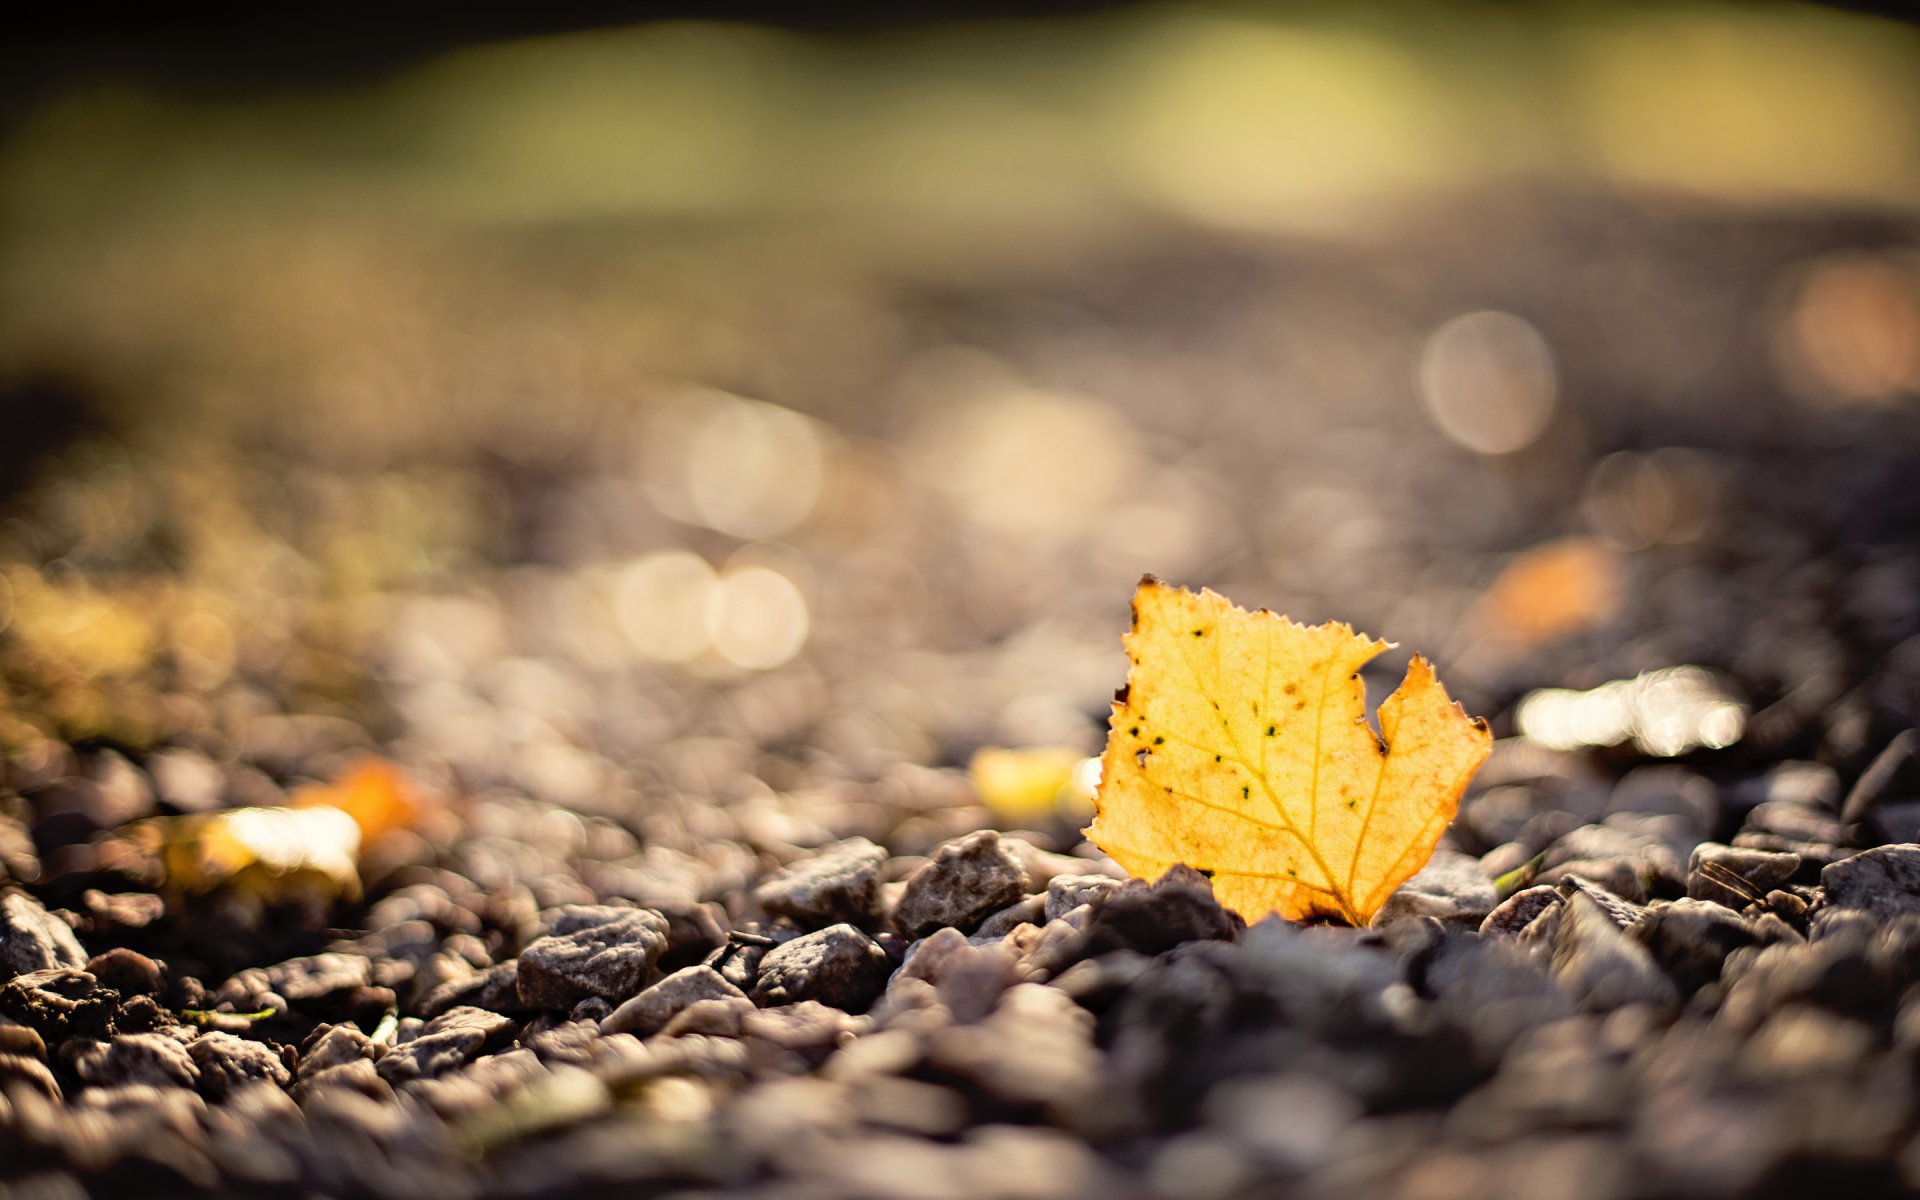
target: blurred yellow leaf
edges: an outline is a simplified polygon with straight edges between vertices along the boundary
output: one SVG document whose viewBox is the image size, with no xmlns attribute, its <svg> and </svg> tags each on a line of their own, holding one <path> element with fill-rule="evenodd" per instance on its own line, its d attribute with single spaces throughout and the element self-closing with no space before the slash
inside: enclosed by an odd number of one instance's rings
<svg viewBox="0 0 1920 1200">
<path fill-rule="evenodd" d="M 1085 807 L 1088 798 L 1079 781 L 1086 758 L 1080 751 L 1064 745 L 1014 749 L 987 746 L 976 752 L 969 764 L 969 774 L 981 802 L 1000 820 L 1014 822 L 1053 816 L 1064 808 Z"/>
<path fill-rule="evenodd" d="M 1491 737 L 1483 721 L 1469 717 L 1449 699 L 1426 660 L 1414 656 L 1401 686 L 1380 706 L 1378 735 L 1368 726 L 1359 669 L 1389 646 L 1337 622 L 1308 628 L 1268 612 L 1247 613 L 1214 592 L 1188 593 L 1148 577 L 1135 592 L 1133 630 L 1124 638 L 1131 662 L 1127 686 L 1114 701 L 1090 839 L 1135 876 L 1156 877 L 1180 862 L 1210 875 L 1218 900 L 1251 920 L 1273 911 L 1292 920 L 1327 915 L 1363 927 L 1397 887 L 1425 865 L 1472 775 L 1491 750 Z"/>
<path fill-rule="evenodd" d="M 337 898 L 357 898 L 361 889 L 356 863 L 360 842 L 359 830 L 348 814 L 334 807 L 245 807 L 213 813 L 154 818 L 130 828 L 130 834 L 158 856 L 169 888 L 181 893 L 204 893 L 222 889 L 242 899 L 264 904 L 309 901 L 320 905 Z"/>
</svg>

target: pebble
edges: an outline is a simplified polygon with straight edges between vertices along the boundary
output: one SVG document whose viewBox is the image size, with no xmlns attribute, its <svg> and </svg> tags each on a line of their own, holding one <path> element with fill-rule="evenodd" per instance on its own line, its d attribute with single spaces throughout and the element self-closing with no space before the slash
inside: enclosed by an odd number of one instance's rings
<svg viewBox="0 0 1920 1200">
<path fill-rule="evenodd" d="M 703 1000 L 746 999 L 746 995 L 712 968 L 704 965 L 695 965 L 677 971 L 622 1003 L 598 1024 L 604 1034 L 630 1033 L 642 1038 L 649 1037 L 663 1029 L 673 1018 L 690 1006 Z"/>
<path fill-rule="evenodd" d="M 263 1082 L 282 1089 L 292 1082 L 292 1075 L 280 1055 L 266 1045 L 222 1032 L 206 1032 L 188 1044 L 185 1049 L 199 1073 L 199 1087 L 210 1100 L 222 1101 L 247 1084 Z"/>
<path fill-rule="evenodd" d="M 81 968 L 88 958 L 71 928 L 55 914 L 49 912 L 33 897 L 22 892 L 10 890 L 0 893 L 0 982 L 21 974 L 56 968 Z"/>
<path fill-rule="evenodd" d="M 199 1080 L 199 1069 L 185 1047 L 176 1039 L 157 1033 L 116 1034 L 106 1041 L 82 1038 L 71 1040 L 64 1049 L 63 1057 L 76 1077 L 91 1086 L 108 1087 L 135 1084 L 163 1087 L 193 1087 Z"/>
<path fill-rule="evenodd" d="M 771 915 L 787 917 L 804 928 L 812 929 L 839 923 L 867 925 L 880 917 L 880 891 L 887 850 L 864 837 L 843 840 L 793 863 L 757 887 L 752 899 Z"/>
<path fill-rule="evenodd" d="M 124 996 L 152 996 L 164 991 L 167 983 L 167 972 L 164 964 L 124 947 L 115 947 L 87 961 L 85 968 L 101 985 L 116 990 Z"/>
<path fill-rule="evenodd" d="M 657 913 L 643 909 L 631 909 L 605 921 L 574 927 L 534 940 L 521 951 L 515 985 L 520 1002 L 529 1008 L 565 1010 L 592 995 L 618 1003 L 642 989 L 667 943 L 667 921 Z"/>
<path fill-rule="evenodd" d="M 1678 1004 L 1679 994 L 1645 947 L 1628 937 L 1606 909 L 1584 892 L 1567 897 L 1554 939 L 1551 962 L 1552 978 L 1588 1009 L 1607 1011 L 1631 1004 L 1645 1004 L 1665 1010 Z"/>
<path fill-rule="evenodd" d="M 775 1006 L 815 1000 L 851 1012 L 864 1012 L 885 987 L 894 965 L 879 944 L 851 924 L 842 923 L 793 939 L 769 951 L 762 960 L 752 994 L 754 1001 L 761 1006 Z"/>
<path fill-rule="evenodd" d="M 1793 879 L 1801 869 L 1802 861 L 1799 855 L 1701 842 L 1694 850 L 1688 863 L 1687 894 L 1692 899 L 1713 901 L 1737 910 Z M 1734 881 L 1744 881 L 1746 889 L 1738 888 Z"/>
<path fill-rule="evenodd" d="M 392 1049 L 378 1059 L 375 1068 L 380 1078 L 396 1086 L 420 1079 L 434 1079 L 460 1067 L 478 1056 L 483 1046 L 500 1037 L 513 1027 L 513 1022 L 499 1014 L 469 1007 L 453 1008 L 427 1024 L 418 1036 Z"/>
<path fill-rule="evenodd" d="M 1121 881 L 1105 875 L 1077 874 L 1061 874 L 1053 877 L 1046 884 L 1041 919 L 1031 923 L 1042 924 L 1062 917 L 1072 910 L 1089 903 L 1097 897 L 1121 885 Z"/>
<path fill-rule="evenodd" d="M 1483 871 L 1477 858 L 1441 847 L 1429 863 L 1392 894 L 1373 917 L 1372 927 L 1383 928 L 1406 919 L 1431 917 L 1447 922 L 1478 927 L 1499 903 L 1493 881 Z"/>
<path fill-rule="evenodd" d="M 1863 912 L 1876 919 L 1884 919 L 1908 913 L 1920 913 L 1920 844 L 1908 843 L 1877 847 L 1828 865 L 1822 869 L 1820 877 L 1828 907 Z"/>
<path fill-rule="evenodd" d="M 893 914 L 894 923 L 909 937 L 919 938 L 945 925 L 970 932 L 988 915 L 1026 896 L 1030 877 L 1018 855 L 1002 844 L 996 831 L 983 830 L 946 842 L 937 848 L 927 863 L 911 873 Z"/>
</svg>

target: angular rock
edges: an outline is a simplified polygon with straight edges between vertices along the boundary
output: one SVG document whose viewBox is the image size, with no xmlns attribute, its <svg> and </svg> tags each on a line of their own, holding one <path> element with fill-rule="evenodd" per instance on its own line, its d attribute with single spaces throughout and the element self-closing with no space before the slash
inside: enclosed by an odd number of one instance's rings
<svg viewBox="0 0 1920 1200">
<path fill-rule="evenodd" d="M 1554 979 L 1583 1006 L 1596 1011 L 1606 1011 L 1637 1003 L 1670 1010 L 1680 1000 L 1672 981 L 1664 975 L 1648 950 L 1625 934 L 1608 911 L 1586 893 L 1576 893 L 1566 900 L 1554 939 L 1550 971 Z"/>
<path fill-rule="evenodd" d="M 1552 885 L 1537 885 L 1516 893 L 1498 905 L 1481 923 L 1479 931 L 1483 937 L 1508 937 L 1517 936 L 1545 912 L 1560 905 L 1563 899 L 1559 888 Z"/>
<path fill-rule="evenodd" d="M 1032 923 L 1041 924 L 1059 918 L 1082 905 L 1090 903 L 1095 897 L 1120 886 L 1121 881 L 1105 875 L 1071 874 L 1055 876 L 1047 882 L 1041 920 Z"/>
<path fill-rule="evenodd" d="M 1493 881 L 1484 874 L 1477 858 L 1443 849 L 1436 852 L 1434 858 L 1387 899 L 1371 923 L 1374 928 L 1383 928 L 1401 920 L 1420 917 L 1432 917 L 1454 924 L 1479 926 L 1498 905 L 1498 897 Z"/>
<path fill-rule="evenodd" d="M 58 916 L 49 912 L 32 896 L 16 891 L 0 892 L 0 982 L 21 974 L 57 968 L 83 968 L 88 956 L 70 927 Z"/>
<path fill-rule="evenodd" d="M 985 919 L 977 928 L 973 936 L 975 942 L 997 940 L 1006 936 L 1023 924 L 1041 925 L 1047 921 L 1047 896 L 1042 894 L 1028 897 L 1015 904 L 1005 907 Z M 940 935 L 937 931 L 929 937 Z"/>
<path fill-rule="evenodd" d="M 528 1012 L 528 1007 L 520 1001 L 518 987 L 518 960 L 509 960 L 485 970 L 447 981 L 433 988 L 419 1001 L 418 1010 L 422 1018 L 431 1019 L 454 1007 L 471 1006 L 509 1014 Z"/>
<path fill-rule="evenodd" d="M 566 1010 L 591 995 L 618 1003 L 642 989 L 666 946 L 668 927 L 665 919 L 651 910 L 633 909 L 611 920 L 536 939 L 524 948 L 518 960 L 516 987 L 520 1002 L 533 1009 Z"/>
<path fill-rule="evenodd" d="M 744 999 L 715 999 L 696 1001 L 672 1018 L 660 1032 L 664 1037 L 740 1037 L 745 1018 L 759 1011 L 751 1000 Z"/>
<path fill-rule="evenodd" d="M 1067 942 L 1031 955 L 1035 967 L 1055 972 L 1083 959 L 1123 949 L 1149 955 L 1157 955 L 1186 942 L 1202 940 L 1233 940 L 1245 926 L 1244 920 L 1215 901 L 1209 879 L 1185 865 L 1176 865 L 1154 882 L 1134 879 L 1094 897 L 1084 928 Z"/>
<path fill-rule="evenodd" d="M 970 933 L 987 915 L 1022 899 L 1027 893 L 1029 877 L 1017 854 L 1001 845 L 997 831 L 983 830 L 942 844 L 926 864 L 912 872 L 893 914 L 895 924 L 910 937 L 921 937 L 945 925 Z"/>
<path fill-rule="evenodd" d="M 351 1026 L 332 1026 L 322 1025 L 316 1029 L 302 1049 L 298 1065 L 299 1078 L 305 1079 L 326 1070 L 360 1060 L 371 1060 L 378 1054 L 375 1045 L 366 1034 Z"/>
<path fill-rule="evenodd" d="M 1907 843 L 1878 847 L 1828 865 L 1821 871 L 1821 884 L 1825 891 L 1827 907 L 1860 910 L 1876 919 L 1888 919 L 1904 913 L 1920 913 L 1920 844 Z"/>
<path fill-rule="evenodd" d="M 1773 939 L 1723 905 L 1703 900 L 1685 899 L 1655 905 L 1629 936 L 1648 948 L 1657 962 L 1685 993 L 1689 994 L 1718 979 L 1728 956 L 1735 950 Z"/>
<path fill-rule="evenodd" d="M 1689 899 L 1712 901 L 1737 910 L 1790 881 L 1801 868 L 1800 855 L 1729 846 L 1704 841 L 1696 846 L 1689 860 L 1687 882 Z M 1744 882 L 1749 889 L 1738 890 L 1735 880 Z"/>
<path fill-rule="evenodd" d="M 746 995 L 711 967 L 696 965 L 679 970 L 624 1002 L 598 1024 L 602 1034 L 630 1033 L 645 1039 L 657 1033 L 682 1011 L 699 1001 L 722 999 L 746 999 Z"/>
<path fill-rule="evenodd" d="M 754 1001 L 763 1007 L 785 1005 L 812 1000 L 851 1012 L 864 1012 L 885 987 L 893 964 L 879 944 L 853 926 L 843 923 L 791 940 L 773 949 L 763 958 L 753 992 Z"/>
<path fill-rule="evenodd" d="M 282 1088 L 288 1086 L 292 1077 L 279 1055 L 266 1045 L 216 1031 L 203 1034 L 187 1045 L 187 1052 L 199 1072 L 199 1084 L 203 1094 L 216 1101 L 224 1099 L 247 1084 L 263 1082 Z"/>
<path fill-rule="evenodd" d="M 121 999 L 116 991 L 100 987 L 94 976 L 82 970 L 59 968 L 20 974 L 0 986 L 0 1013 L 38 1031 L 48 1042 L 72 1035 L 103 1037 L 112 1031 L 113 1020 Z"/>
<path fill-rule="evenodd" d="M 880 916 L 880 888 L 887 852 L 866 838 L 855 837 L 838 842 L 787 867 L 754 889 L 754 900 L 769 914 L 788 917 L 806 929 L 844 922 L 866 925 Z"/>
<path fill-rule="evenodd" d="M 177 1040 L 158 1033 L 115 1034 L 110 1040 L 76 1039 L 65 1047 L 65 1056 L 76 1077 L 92 1086 L 146 1085 L 160 1087 L 193 1087 L 199 1079 L 199 1070 L 185 1047 Z"/>
<path fill-rule="evenodd" d="M 376 1070 L 381 1079 L 396 1086 L 418 1079 L 433 1079 L 459 1068 L 476 1057 L 488 1042 L 511 1029 L 513 1023 L 496 1014 L 472 1008 L 455 1008 L 430 1022 L 420 1035 L 388 1052 L 377 1061 Z"/>
</svg>

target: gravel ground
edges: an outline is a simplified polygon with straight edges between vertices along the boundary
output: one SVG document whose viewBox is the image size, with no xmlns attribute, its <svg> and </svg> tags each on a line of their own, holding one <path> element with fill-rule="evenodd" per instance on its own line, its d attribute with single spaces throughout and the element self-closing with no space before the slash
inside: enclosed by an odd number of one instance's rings
<svg viewBox="0 0 1920 1200">
<path fill-rule="evenodd" d="M 0 830 L 0 1193 L 29 1197 L 201 1192 L 438 1198 L 631 1194 L 918 1197 L 1733 1197 L 1920 1190 L 1920 496 L 1911 399 L 1854 408 L 1806 401 L 1773 367 L 1781 290 L 1814 266 L 1912 241 L 1887 220 L 1708 215 L 1553 199 L 1505 212 L 1443 213 L 1376 247 L 1232 247 L 1181 239 L 1053 279 L 844 279 L 805 309 L 687 307 L 675 370 L 788 406 L 668 398 L 552 418 L 572 432 L 524 454 L 501 424 L 446 429 L 440 462 L 354 471 L 296 433 L 187 459 L 125 422 L 109 465 L 70 449 L 11 495 Z M 1308 618 L 1339 617 L 1423 651 L 1500 738 L 1436 859 L 1367 930 L 1240 920 L 1191 872 L 1132 882 L 1077 836 L 1077 812 L 987 808 L 965 767 L 981 745 L 1098 747 L 1132 580 L 1144 569 Z M 1533 450 L 1483 458 L 1442 435 L 1413 396 L 1421 339 L 1458 312 L 1520 312 L 1554 349 L 1560 403 Z M 226 809 L 277 805 L 371 751 L 417 780 L 421 811 L 342 869 L 314 862 L 292 877 L 184 866 Z M 1521 550 L 1570 536 L 1607 564 L 1606 611 L 1533 633 L 1539 590 L 1502 601 L 1496 582 Z M 526 351 L 449 292 L 426 319 L 469 324 L 408 352 L 450 373 Z M 742 619 L 688 635 L 671 604 L 689 588 Z M 119 621 L 162 648 L 84 669 Z M 82 520 L 100 495 L 123 496 L 108 537 Z M 240 565 L 215 574 L 200 545 L 235 546 Z M 46 610 L 94 621 L 58 643 Z"/>
</svg>

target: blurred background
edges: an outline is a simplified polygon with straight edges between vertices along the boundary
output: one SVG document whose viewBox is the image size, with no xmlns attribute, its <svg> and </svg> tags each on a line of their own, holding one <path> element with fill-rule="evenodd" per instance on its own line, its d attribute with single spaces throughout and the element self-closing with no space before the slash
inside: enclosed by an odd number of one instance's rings
<svg viewBox="0 0 1920 1200">
<path fill-rule="evenodd" d="M 1920 713 L 1920 30 L 1878 14 L 1800 4 L 1460 5 L 1119 5 L 788 24 L 587 7 L 258 13 L 100 14 L 29 31 L 0 48 L 0 729 L 17 762 L 39 745 L 179 746 L 286 778 L 362 743 L 461 790 L 501 789 L 638 827 L 650 846 L 791 843 L 877 828 L 903 854 L 985 819 L 969 802 L 934 812 L 926 768 L 963 767 L 981 746 L 1098 748 L 1133 583 L 1145 571 L 1309 620 L 1344 619 L 1403 646 L 1380 665 L 1388 685 L 1414 649 L 1498 732 L 1655 758 L 1715 752 L 1716 772 L 1789 756 L 1856 765 Z"/>
</svg>

